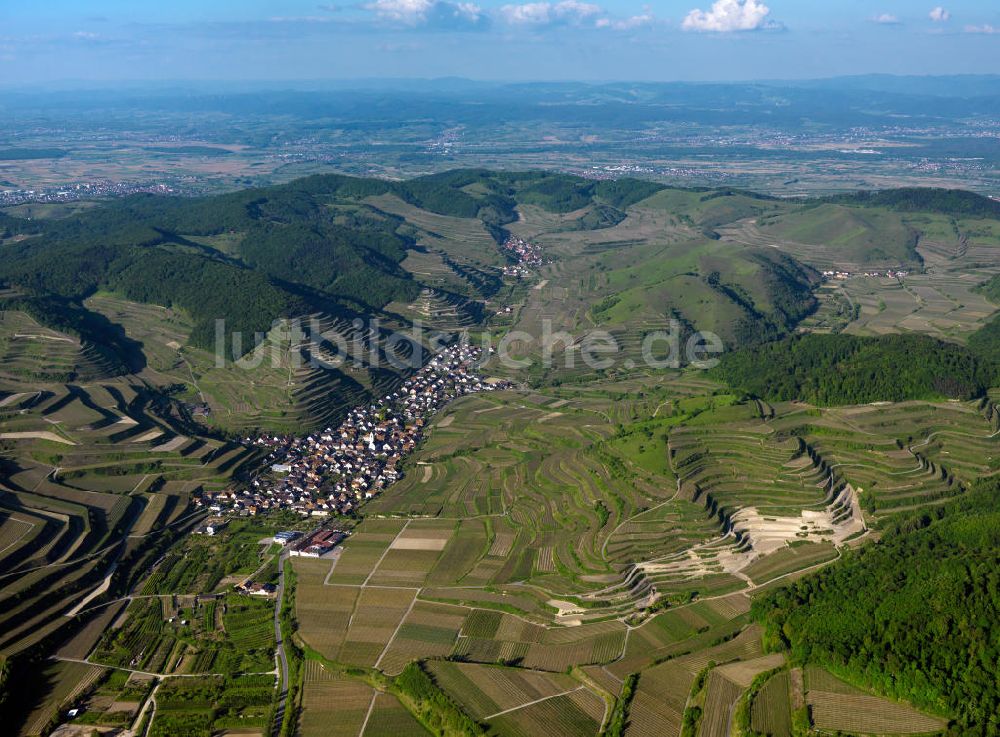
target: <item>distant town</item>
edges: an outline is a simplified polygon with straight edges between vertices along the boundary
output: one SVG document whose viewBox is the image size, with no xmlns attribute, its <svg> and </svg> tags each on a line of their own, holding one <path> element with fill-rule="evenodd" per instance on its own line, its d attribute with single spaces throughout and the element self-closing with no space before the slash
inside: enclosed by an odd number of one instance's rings
<svg viewBox="0 0 1000 737">
<path fill-rule="evenodd" d="M 179 191 L 167 184 L 148 182 L 101 181 L 95 181 L 54 188 L 36 189 L 12 189 L 0 190 L 0 207 L 11 206 L 28 203 L 62 203 L 99 198 L 120 197 L 142 193 L 163 194 L 175 194 Z"/>
</svg>

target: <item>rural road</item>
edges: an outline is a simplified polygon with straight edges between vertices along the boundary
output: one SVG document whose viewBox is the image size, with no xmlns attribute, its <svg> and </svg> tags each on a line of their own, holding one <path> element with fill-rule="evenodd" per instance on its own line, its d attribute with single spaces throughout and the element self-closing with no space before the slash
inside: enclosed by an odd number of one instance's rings
<svg viewBox="0 0 1000 737">
<path fill-rule="evenodd" d="M 288 663 L 281 632 L 280 615 L 283 601 L 285 580 L 284 569 L 284 563 L 288 556 L 287 548 L 280 555 L 278 561 L 278 581 L 276 602 L 274 614 L 274 622 L 276 642 L 276 659 L 278 663 L 280 676 L 280 686 L 278 704 L 275 714 L 275 721 L 272 732 L 275 736 L 279 734 L 284 717 L 288 692 L 289 680 L 289 675 Z"/>
</svg>

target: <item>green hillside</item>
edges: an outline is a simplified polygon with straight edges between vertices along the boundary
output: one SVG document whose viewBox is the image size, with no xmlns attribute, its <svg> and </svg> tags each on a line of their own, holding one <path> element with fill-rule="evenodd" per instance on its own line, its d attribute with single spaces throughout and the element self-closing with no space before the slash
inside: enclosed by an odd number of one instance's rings
<svg viewBox="0 0 1000 737">
<path fill-rule="evenodd" d="M 818 309 L 819 270 L 833 263 L 914 265 L 922 220 L 899 212 L 956 210 L 979 215 L 982 207 L 963 195 L 901 191 L 851 202 L 794 202 L 732 189 L 676 189 L 638 180 L 598 181 L 547 172 L 496 172 L 469 168 L 398 182 L 320 174 L 281 185 L 197 198 L 136 196 L 29 220 L 1 212 L 2 244 L 0 306 L 64 337 L 30 344 L 12 332 L 3 345 L 22 389 L 36 382 L 147 372 L 151 381 L 180 385 L 187 399 L 206 402 L 236 427 L 330 420 L 351 401 L 392 385 L 400 374 L 357 362 L 353 368 L 312 375 L 293 368 L 295 348 L 286 341 L 271 365 L 253 369 L 255 379 L 248 383 L 215 365 L 211 354 L 219 340 L 227 363 L 253 350 L 260 337 L 290 319 L 312 316 L 344 337 L 356 335 L 355 321 L 379 317 L 388 331 L 417 320 L 439 330 L 513 327 L 539 336 L 546 319 L 554 329 L 580 333 L 597 328 L 611 332 L 624 356 L 638 357 L 644 337 L 677 324 L 685 335 L 697 330 L 713 330 L 731 349 L 786 337 Z M 512 256 L 501 245 L 513 234 L 539 247 L 543 262 L 527 281 L 503 276 Z M 79 353 L 44 369 L 42 357 L 58 343 L 79 345 Z M 531 357 L 538 346 L 515 345 L 515 352 Z M 575 377 L 580 370 L 556 371 L 548 379 Z M 509 319 L 491 317 L 504 309 Z"/>
<path fill-rule="evenodd" d="M 958 725 L 950 734 L 975 736 L 1000 734 L 1000 695 L 995 688 L 1000 678 L 996 613 L 1000 605 L 996 573 L 1000 558 L 1000 486 L 995 478 L 975 484 L 968 495 L 936 510 L 903 516 L 886 526 L 880 543 L 866 546 L 816 575 L 769 595 L 754 604 L 754 616 L 767 624 L 770 639 L 788 644 L 796 658 L 828 667 L 835 673 L 894 698 L 904 699 L 937 713 L 958 715 Z"/>
<path fill-rule="evenodd" d="M 822 204 L 814 207 L 802 207 L 788 213 L 760 219 L 758 223 L 763 233 L 773 237 L 808 246 L 821 246 L 834 258 L 842 262 L 862 264 L 913 266 L 919 264 L 920 260 L 915 249 L 918 239 L 918 232 L 909 226 L 899 214 L 874 207 L 860 207 L 835 204 Z"/>
<path fill-rule="evenodd" d="M 940 398 L 969 399 L 982 396 L 994 375 L 993 364 L 979 359 L 970 349 L 917 335 L 892 335 L 874 338 L 845 335 L 817 335 L 800 336 L 732 352 L 724 356 L 715 371 L 716 375 L 735 389 L 771 401 L 799 400 L 822 405 L 839 405 Z"/>
</svg>

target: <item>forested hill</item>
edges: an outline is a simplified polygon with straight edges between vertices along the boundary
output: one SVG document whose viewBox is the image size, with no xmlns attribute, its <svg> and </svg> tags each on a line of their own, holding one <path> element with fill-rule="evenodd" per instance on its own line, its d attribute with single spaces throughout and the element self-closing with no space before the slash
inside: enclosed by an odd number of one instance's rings
<svg viewBox="0 0 1000 737">
<path fill-rule="evenodd" d="M 996 617 L 1000 607 L 1000 480 L 994 478 L 977 482 L 969 493 L 941 508 L 915 512 L 885 525 L 880 541 L 846 554 L 839 562 L 812 576 L 754 601 L 753 615 L 765 624 L 770 643 L 787 645 L 798 662 L 814 662 L 857 684 L 958 720 L 949 735 L 968 737 L 1000 736 L 1000 623 Z"/>
<path fill-rule="evenodd" d="M 183 307 L 196 321 L 190 341 L 205 348 L 212 345 L 215 319 L 224 318 L 229 329 L 248 334 L 267 330 L 276 318 L 309 311 L 325 300 L 345 300 L 373 311 L 394 300 L 413 301 L 422 287 L 399 265 L 414 242 L 402 219 L 364 203 L 368 196 L 392 194 L 417 207 L 439 214 L 480 219 L 499 242 L 506 237 L 502 226 L 516 219 L 516 203 L 531 203 L 556 212 L 569 212 L 594 202 L 621 215 L 622 209 L 662 188 L 658 185 L 634 180 L 601 182 L 544 173 L 502 174 L 470 169 L 397 182 L 332 175 L 312 176 L 284 185 L 200 198 L 137 196 L 109 203 L 65 219 L 30 222 L 2 215 L 0 235 L 31 234 L 1 247 L 0 280 L 35 296 L 53 296 L 76 303 L 98 290 L 109 290 L 135 301 Z"/>
<path fill-rule="evenodd" d="M 86 331 L 98 324 L 81 313 L 83 300 L 97 291 L 109 291 L 133 301 L 183 308 L 194 321 L 190 343 L 206 348 L 213 346 L 215 319 L 224 318 L 228 330 L 250 335 L 267 330 L 278 317 L 335 309 L 345 303 L 353 312 L 373 313 L 391 302 L 413 302 L 425 285 L 401 265 L 417 238 L 415 225 L 373 204 L 371 198 L 392 195 L 410 206 L 435 214 L 479 221 L 499 244 L 507 238 L 506 226 L 518 219 L 518 206 L 534 206 L 558 215 L 586 210 L 573 224 L 589 230 L 612 227 L 625 220 L 627 208 L 666 189 L 660 184 L 632 179 L 598 181 L 548 172 L 496 172 L 468 168 L 398 182 L 321 174 L 282 185 L 198 198 L 137 196 L 111 202 L 59 219 L 27 221 L 0 212 L 0 281 L 29 296 L 50 298 L 39 315 L 50 315 L 63 303 L 78 313 L 67 321 Z M 731 330 L 745 343 L 776 337 L 790 330 L 814 305 L 804 267 L 787 256 L 782 263 L 770 256 L 764 264 L 769 294 L 782 318 L 777 327 L 754 315 Z M 969 193 L 938 190 L 898 190 L 855 195 L 852 202 L 904 209 L 980 213 L 993 212 L 1000 204 Z M 744 218 L 766 200 L 791 211 L 802 206 L 725 190 L 707 192 L 692 201 L 689 191 L 676 190 L 677 218 L 685 220 L 684 206 L 712 210 L 698 222 L 718 224 Z M 496 274 L 473 274 L 473 284 L 497 284 Z M 752 199 L 753 206 L 734 208 L 722 202 Z M 960 376 L 959 393 L 977 386 Z M 100 343 L 101 335 L 82 336 Z M 485 290 L 472 298 L 489 298 Z M 742 295 L 728 293 L 740 304 Z"/>
<path fill-rule="evenodd" d="M 862 191 L 823 198 L 827 202 L 884 207 L 901 212 L 920 212 L 935 213 L 957 217 L 991 218 L 1000 220 L 1000 201 L 996 200 L 965 190 L 934 188 L 901 188 L 892 190 L 872 191 Z"/>
<path fill-rule="evenodd" d="M 915 399 L 970 398 L 982 396 L 996 374 L 992 360 L 980 357 L 965 347 L 918 335 L 889 335 L 876 337 L 812 334 L 795 336 L 778 341 L 750 347 L 726 354 L 714 371 L 716 376 L 737 390 L 756 397 L 776 401 L 799 400 L 826 406 Z"/>
</svg>

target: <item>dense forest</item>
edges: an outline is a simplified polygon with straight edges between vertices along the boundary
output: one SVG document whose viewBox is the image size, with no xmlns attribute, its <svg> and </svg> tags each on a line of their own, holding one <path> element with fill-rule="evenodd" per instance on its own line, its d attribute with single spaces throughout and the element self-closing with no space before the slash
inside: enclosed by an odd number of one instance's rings
<svg viewBox="0 0 1000 737">
<path fill-rule="evenodd" d="M 775 401 L 799 400 L 826 406 L 915 399 L 972 398 L 982 395 L 994 374 L 992 364 L 963 347 L 918 335 L 890 335 L 875 337 L 809 334 L 749 347 L 725 354 L 714 371 L 717 377 L 736 390 L 752 396 Z"/>
<path fill-rule="evenodd" d="M 879 542 L 863 546 L 817 574 L 755 600 L 752 614 L 765 625 L 770 644 L 790 647 L 795 661 L 816 663 L 857 684 L 956 719 L 950 734 L 977 737 L 1000 736 L 1000 624 L 996 616 L 1000 606 L 1000 479 L 978 481 L 967 494 L 943 507 L 908 514 L 885 524 Z"/>
<path fill-rule="evenodd" d="M 922 212 L 935 213 L 957 217 L 1000 218 L 1000 201 L 995 200 L 969 191 L 937 188 L 900 188 L 891 190 L 875 191 L 862 191 L 825 198 L 821 201 L 843 204 L 853 204 L 884 207 L 901 212 Z"/>
<path fill-rule="evenodd" d="M 991 376 L 991 387 L 1000 384 L 1000 316 L 996 316 L 990 320 L 982 327 L 967 338 L 967 347 L 985 362 L 994 367 Z"/>
</svg>

